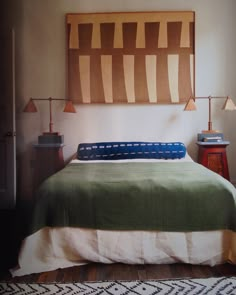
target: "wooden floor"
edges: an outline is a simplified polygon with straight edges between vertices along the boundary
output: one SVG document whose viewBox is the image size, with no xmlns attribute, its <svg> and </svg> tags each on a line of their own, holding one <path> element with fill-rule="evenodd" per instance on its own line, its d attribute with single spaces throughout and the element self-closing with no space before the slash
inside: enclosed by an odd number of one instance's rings
<svg viewBox="0 0 236 295">
<path fill-rule="evenodd" d="M 10 273 L 6 272 L 1 276 L 1 280 L 12 282 L 26 282 L 30 283 L 35 282 L 77 282 L 90 281 L 113 280 L 137 280 L 158 279 L 181 278 L 203 278 L 225 276 L 236 276 L 236 266 L 229 264 L 219 265 L 214 267 L 206 266 L 200 266 L 184 264 L 158 265 L 135 265 L 113 264 L 106 265 L 106 264 L 91 263 L 91 264 L 52 271 L 38 274 L 34 274 L 26 276 L 11 278 Z"/>
</svg>

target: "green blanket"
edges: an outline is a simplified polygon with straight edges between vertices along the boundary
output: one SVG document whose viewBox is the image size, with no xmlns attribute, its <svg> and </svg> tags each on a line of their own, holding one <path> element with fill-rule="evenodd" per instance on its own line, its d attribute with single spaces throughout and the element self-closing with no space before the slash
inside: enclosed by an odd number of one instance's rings
<svg viewBox="0 0 236 295">
<path fill-rule="evenodd" d="M 236 231 L 236 190 L 232 184 L 219 175 L 194 162 L 178 162 L 143 163 L 137 162 L 135 163 L 101 163 L 69 164 L 64 169 L 47 179 L 41 186 L 37 192 L 37 200 L 33 216 L 32 233 L 45 226 L 59 227 L 64 226 L 111 230 L 149 230 L 172 231 L 198 231 L 228 229 Z"/>
</svg>

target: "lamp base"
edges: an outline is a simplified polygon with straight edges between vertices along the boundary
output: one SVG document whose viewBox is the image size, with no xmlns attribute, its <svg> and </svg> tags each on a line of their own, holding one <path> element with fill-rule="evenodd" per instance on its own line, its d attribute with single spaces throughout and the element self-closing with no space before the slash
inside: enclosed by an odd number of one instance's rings
<svg viewBox="0 0 236 295">
<path fill-rule="evenodd" d="M 222 133 L 218 130 L 202 130 L 202 133 L 209 134 L 214 133 L 212 134 L 218 133 Z"/>
</svg>

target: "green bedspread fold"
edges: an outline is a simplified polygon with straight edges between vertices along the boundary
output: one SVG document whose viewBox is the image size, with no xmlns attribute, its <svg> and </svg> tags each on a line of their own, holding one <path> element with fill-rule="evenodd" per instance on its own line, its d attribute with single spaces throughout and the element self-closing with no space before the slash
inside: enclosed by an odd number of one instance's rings
<svg viewBox="0 0 236 295">
<path fill-rule="evenodd" d="M 64 226 L 112 230 L 148 230 L 171 231 L 199 231 L 229 229 L 236 231 L 236 190 L 232 184 L 219 175 L 194 162 L 176 162 L 144 163 L 137 162 L 133 163 L 71 163 L 62 170 L 46 180 L 37 191 L 31 232 L 34 232 L 45 226 L 58 227 Z"/>
</svg>

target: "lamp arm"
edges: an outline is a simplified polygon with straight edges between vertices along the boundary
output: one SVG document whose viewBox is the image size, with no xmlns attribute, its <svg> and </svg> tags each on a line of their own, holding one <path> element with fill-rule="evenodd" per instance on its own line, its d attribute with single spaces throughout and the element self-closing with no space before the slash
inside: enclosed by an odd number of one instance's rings
<svg viewBox="0 0 236 295">
<path fill-rule="evenodd" d="M 48 100 L 49 102 L 49 132 L 52 133 L 53 133 L 53 127 L 52 112 L 52 100 L 69 100 L 67 99 L 59 98 L 55 98 L 49 97 L 48 99 L 42 98 L 31 98 L 31 100 L 38 100 L 40 101 L 45 100 L 43 101 Z"/>
<path fill-rule="evenodd" d="M 194 102 L 197 99 L 208 99 L 208 130 L 204 130 L 201 132 L 206 133 L 215 133 L 219 131 L 217 131 L 212 129 L 211 106 L 211 100 L 214 99 L 226 99 L 226 100 L 222 109 L 227 110 L 236 110 L 236 106 L 232 100 L 232 99 L 229 98 L 229 96 L 201 96 L 197 97 L 190 97 L 187 102 L 185 106 L 184 110 L 189 111 L 197 110 Z"/>
<path fill-rule="evenodd" d="M 212 130 L 212 126 L 211 113 L 211 101 L 212 97 L 210 96 L 208 97 L 209 103 L 209 115 L 208 126 L 208 130 L 211 131 Z"/>
<path fill-rule="evenodd" d="M 52 100 L 50 101 L 55 100 L 60 100 L 67 101 L 70 99 L 56 98 L 48 97 L 50 98 L 29 98 L 32 100 L 44 100 L 42 101 L 48 100 Z"/>
<path fill-rule="evenodd" d="M 198 97 L 194 97 L 194 99 L 208 99 L 208 131 L 212 131 L 212 123 L 211 108 L 211 100 L 214 99 L 218 99 L 227 98 L 227 96 L 212 96 L 204 97 L 206 96 L 202 96 Z"/>
<path fill-rule="evenodd" d="M 49 132 L 52 133 L 53 132 L 53 128 L 52 115 L 52 98 L 49 98 L 49 111 L 50 117 L 49 128 Z"/>
</svg>

